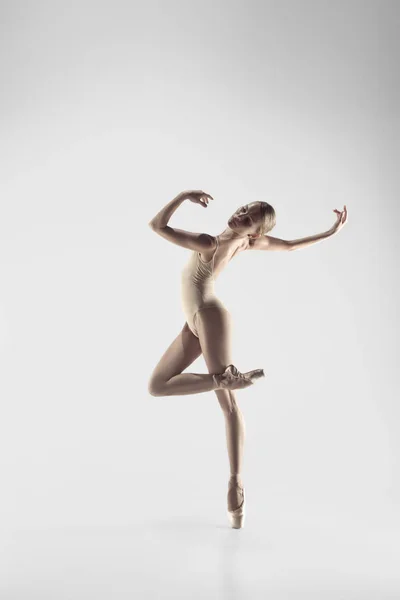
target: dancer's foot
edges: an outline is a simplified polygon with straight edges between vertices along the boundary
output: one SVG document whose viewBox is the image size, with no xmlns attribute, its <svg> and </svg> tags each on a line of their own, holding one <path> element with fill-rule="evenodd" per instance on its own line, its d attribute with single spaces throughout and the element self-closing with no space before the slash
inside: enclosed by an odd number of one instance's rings
<svg viewBox="0 0 400 600">
<path fill-rule="evenodd" d="M 247 372 L 243 373 L 243 374 L 246 378 L 251 380 L 253 383 L 259 379 L 265 377 L 265 374 L 263 369 L 257 369 Z"/>
<path fill-rule="evenodd" d="M 229 485 L 228 500 L 228 508 L 227 513 L 230 524 L 232 528 L 239 529 L 244 526 L 245 516 L 245 490 L 243 485 L 238 482 L 234 482 L 233 485 L 230 481 Z"/>
<path fill-rule="evenodd" d="M 246 388 L 254 384 L 255 381 L 261 377 L 265 377 L 263 369 L 258 369 L 250 371 L 244 374 L 239 371 L 232 363 L 226 368 L 222 374 L 218 374 L 212 375 L 216 384 L 216 389 L 228 389 L 233 390 Z"/>
<path fill-rule="evenodd" d="M 243 500 L 243 485 L 241 481 L 232 481 L 232 478 L 228 484 L 227 503 L 228 511 L 235 511 L 241 504 Z"/>
</svg>

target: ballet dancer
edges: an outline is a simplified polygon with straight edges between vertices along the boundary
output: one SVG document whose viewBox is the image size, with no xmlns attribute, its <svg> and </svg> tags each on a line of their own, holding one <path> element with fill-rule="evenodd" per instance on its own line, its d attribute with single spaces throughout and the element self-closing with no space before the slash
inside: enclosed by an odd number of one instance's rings
<svg viewBox="0 0 400 600">
<path fill-rule="evenodd" d="M 245 490 L 241 476 L 245 435 L 245 422 L 234 391 L 248 387 L 264 376 L 263 368 L 241 373 L 232 362 L 232 324 L 230 312 L 215 294 L 213 282 L 234 256 L 243 251 L 252 250 L 294 251 L 326 239 L 339 231 L 347 220 L 347 210 L 345 205 L 343 211 L 333 210 L 337 215 L 336 223 L 327 231 L 313 236 L 289 241 L 265 235 L 276 225 L 276 213 L 271 205 L 263 201 L 256 201 L 240 206 L 229 219 L 223 232 L 216 236 L 203 233 L 195 233 L 168 226 L 171 216 L 184 201 L 188 200 L 206 208 L 213 197 L 201 190 L 189 190 L 179 194 L 164 207 L 149 223 L 152 230 L 169 241 L 192 251 L 181 277 L 181 302 L 186 321 L 181 331 L 164 353 L 152 373 L 148 385 L 148 392 L 154 396 L 185 395 L 214 391 L 224 415 L 227 446 L 231 475 L 228 483 L 227 512 L 231 527 L 238 529 L 244 526 L 245 510 Z M 182 372 L 202 354 L 210 374 Z"/>
</svg>

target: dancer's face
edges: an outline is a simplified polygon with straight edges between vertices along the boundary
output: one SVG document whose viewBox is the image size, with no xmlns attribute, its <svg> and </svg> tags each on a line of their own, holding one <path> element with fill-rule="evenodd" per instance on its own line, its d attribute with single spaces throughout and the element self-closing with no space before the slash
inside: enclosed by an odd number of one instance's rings
<svg viewBox="0 0 400 600">
<path fill-rule="evenodd" d="M 242 235 L 250 235 L 255 236 L 259 235 L 259 231 L 261 224 L 261 212 L 260 210 L 261 206 L 259 202 L 254 202 L 242 205 L 229 219 L 228 222 L 229 227 L 236 232 Z"/>
</svg>

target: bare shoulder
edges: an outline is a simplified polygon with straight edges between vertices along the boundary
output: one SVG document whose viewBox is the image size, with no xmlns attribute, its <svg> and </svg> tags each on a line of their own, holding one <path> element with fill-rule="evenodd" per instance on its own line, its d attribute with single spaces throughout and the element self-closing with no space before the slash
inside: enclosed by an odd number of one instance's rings
<svg viewBox="0 0 400 600">
<path fill-rule="evenodd" d="M 205 239 L 206 239 L 208 244 L 207 248 L 203 249 L 201 252 L 201 257 L 204 262 L 209 262 L 213 256 L 215 251 L 216 250 L 218 241 L 217 242 L 217 237 L 209 234 L 203 234 Z"/>
<path fill-rule="evenodd" d="M 161 227 L 152 227 L 153 231 L 170 242 L 188 249 L 200 252 L 207 252 L 215 243 L 212 235 L 205 233 L 197 233 L 175 228 L 168 225 Z"/>
</svg>

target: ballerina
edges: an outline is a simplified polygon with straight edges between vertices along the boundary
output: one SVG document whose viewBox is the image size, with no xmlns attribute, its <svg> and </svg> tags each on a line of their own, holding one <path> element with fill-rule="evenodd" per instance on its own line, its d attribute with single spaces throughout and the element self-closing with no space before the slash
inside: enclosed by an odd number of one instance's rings
<svg viewBox="0 0 400 600">
<path fill-rule="evenodd" d="M 245 435 L 245 425 L 243 415 L 237 403 L 235 390 L 247 388 L 266 375 L 263 369 L 256 369 L 243 373 L 232 363 L 232 322 L 230 312 L 215 293 L 214 281 L 234 256 L 243 251 L 252 250 L 293 251 L 326 239 L 339 231 L 347 220 L 347 210 L 345 205 L 343 211 L 334 210 L 337 214 L 337 220 L 333 227 L 324 233 L 296 240 L 284 240 L 266 235 L 276 225 L 276 212 L 268 202 L 256 201 L 240 206 L 228 220 L 226 229 L 216 237 L 206 233 L 195 233 L 171 227 L 167 224 L 175 210 L 187 199 L 206 208 L 213 197 L 201 190 L 189 190 L 179 194 L 171 201 L 150 221 L 149 225 L 155 232 L 169 241 L 192 251 L 188 261 L 182 272 L 181 285 L 181 295 L 182 307 L 186 320 L 183 328 L 164 353 L 151 375 L 148 386 L 149 393 L 154 396 L 185 395 L 214 391 L 224 414 L 227 445 L 231 475 L 228 484 L 228 516 L 232 528 L 243 528 L 245 513 L 245 491 L 241 476 Z M 182 372 L 201 355 L 203 355 L 209 374 Z"/>
</svg>

